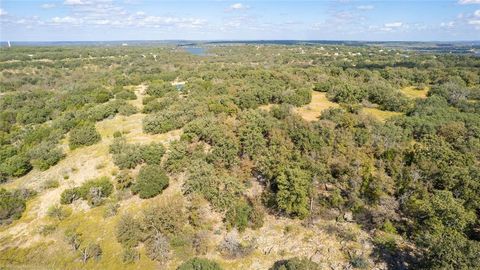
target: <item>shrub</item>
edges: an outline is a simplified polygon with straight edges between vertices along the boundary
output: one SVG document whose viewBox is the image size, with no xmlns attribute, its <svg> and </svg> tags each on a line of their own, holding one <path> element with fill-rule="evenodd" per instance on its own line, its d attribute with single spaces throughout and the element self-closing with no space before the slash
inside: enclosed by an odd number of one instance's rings
<svg viewBox="0 0 480 270">
<path fill-rule="evenodd" d="M 111 202 L 106 205 L 104 210 L 103 217 L 106 218 L 115 216 L 117 214 L 120 207 L 121 206 L 117 203 Z"/>
<path fill-rule="evenodd" d="M 129 116 L 137 113 L 138 111 L 137 107 L 133 106 L 135 105 L 127 104 L 126 104 L 119 106 L 118 111 L 118 112 L 120 115 Z"/>
<path fill-rule="evenodd" d="M 142 160 L 148 164 L 160 164 L 160 162 L 165 152 L 165 149 L 163 145 L 159 143 L 158 144 L 152 143 L 153 144 L 141 146 L 140 149 Z"/>
<path fill-rule="evenodd" d="M 158 232 L 162 233 L 163 235 L 172 236 L 178 234 L 182 230 L 183 226 L 187 223 L 187 219 L 184 213 L 183 208 L 183 204 L 181 198 L 173 197 L 166 202 L 156 205 L 150 207 L 144 210 L 144 218 L 145 230 L 146 234 L 151 236 Z"/>
<path fill-rule="evenodd" d="M 17 155 L 16 155 L 6 159 L 1 165 L 0 163 L 0 173 L 2 173 L 8 176 L 15 177 L 19 177 L 24 175 L 28 173 L 32 168 L 32 166 L 26 156 L 19 154 Z"/>
<path fill-rule="evenodd" d="M 158 97 L 162 97 L 167 93 L 173 91 L 175 91 L 175 87 L 171 85 L 172 84 L 165 82 L 161 81 L 159 82 L 155 82 L 150 84 L 146 91 L 147 94 L 153 96 Z"/>
<path fill-rule="evenodd" d="M 177 269 L 178 270 L 221 270 L 224 268 L 221 268 L 215 261 L 207 260 L 209 259 L 197 258 L 192 258 L 182 263 Z"/>
<path fill-rule="evenodd" d="M 123 90 L 119 92 L 115 95 L 116 100 L 117 99 L 129 100 L 133 100 L 137 99 L 137 97 L 134 92 L 127 90 Z"/>
<path fill-rule="evenodd" d="M 164 262 L 168 260 L 170 256 L 170 245 L 167 238 L 162 234 L 160 233 L 156 233 L 156 234 L 148 239 L 145 243 L 145 248 L 147 256 L 151 259 L 157 261 Z"/>
<path fill-rule="evenodd" d="M 145 165 L 140 169 L 137 182 L 135 184 L 132 189 L 133 192 L 139 194 L 140 198 L 145 199 L 154 197 L 162 192 L 169 184 L 169 179 L 162 168 L 158 165 Z"/>
<path fill-rule="evenodd" d="M 32 165 L 41 170 L 46 170 L 52 166 L 58 163 L 61 159 L 65 157 L 65 155 L 62 150 L 52 143 L 45 142 L 47 143 L 42 143 L 30 151 L 29 150 L 29 155 Z"/>
<path fill-rule="evenodd" d="M 318 264 L 308 259 L 304 258 L 292 258 L 292 259 L 277 261 L 274 265 L 270 270 L 319 270 L 322 268 Z"/>
<path fill-rule="evenodd" d="M 73 189 L 68 189 L 64 190 L 61 194 L 60 203 L 63 204 L 70 204 L 74 201 L 81 198 L 80 192 L 78 188 L 71 188 Z"/>
<path fill-rule="evenodd" d="M 133 178 L 130 174 L 128 170 L 122 170 L 115 176 L 116 184 L 116 189 L 119 190 L 123 190 L 129 188 L 133 183 Z"/>
<path fill-rule="evenodd" d="M 76 127 L 70 131 L 69 141 L 69 145 L 72 150 L 77 148 L 79 147 L 92 145 L 100 141 L 101 140 L 101 136 L 100 135 L 97 131 L 94 124 L 89 122 L 83 124 Z"/>
<path fill-rule="evenodd" d="M 227 212 L 225 217 L 227 224 L 228 227 L 235 227 L 239 230 L 238 231 L 242 232 L 247 228 L 249 220 L 250 215 L 252 211 L 252 208 L 245 201 L 241 200 L 240 201 L 235 204 L 235 205 L 230 207 Z"/>
<path fill-rule="evenodd" d="M 0 188 L 0 224 L 8 223 L 13 220 L 20 218 L 25 209 L 26 205 L 25 199 L 21 197 L 16 195 L 15 192 L 10 192 L 5 189 Z"/>
<path fill-rule="evenodd" d="M 84 183 L 82 186 L 70 189 L 66 189 L 61 195 L 61 204 L 69 204 L 76 200 L 81 198 L 88 201 L 91 206 L 98 206 L 103 202 L 103 198 L 110 196 L 113 191 L 113 185 L 110 181 L 108 177 L 101 177 L 101 178 L 90 180 Z"/>
<path fill-rule="evenodd" d="M 90 243 L 84 247 L 80 249 L 81 258 L 84 264 L 85 263 L 91 259 L 99 260 L 102 254 L 102 250 L 99 244 L 95 243 Z"/>
<path fill-rule="evenodd" d="M 45 189 L 49 189 L 58 188 L 59 186 L 59 182 L 58 180 L 50 179 L 48 180 L 47 180 L 43 183 L 42 188 Z"/>
<path fill-rule="evenodd" d="M 123 251 L 122 255 L 122 259 L 123 263 L 128 264 L 132 263 L 139 260 L 140 258 L 140 254 L 136 249 L 132 248 L 125 248 Z"/>
<path fill-rule="evenodd" d="M 137 246 L 142 238 L 141 225 L 138 221 L 131 216 L 125 213 L 120 219 L 116 227 L 116 235 L 117 241 L 125 247 L 131 248 Z"/>
<path fill-rule="evenodd" d="M 67 243 L 67 244 L 71 246 L 74 251 L 78 250 L 80 247 L 82 241 L 81 236 L 80 232 L 79 234 L 75 229 L 69 229 L 65 231 L 65 240 Z"/>
<path fill-rule="evenodd" d="M 222 241 L 219 246 L 219 249 L 222 254 L 228 258 L 233 258 L 231 259 L 243 257 L 249 255 L 254 249 L 254 243 L 252 242 L 243 243 L 238 240 L 238 235 L 233 231 L 226 235 Z"/>
<path fill-rule="evenodd" d="M 47 216 L 52 217 L 50 218 L 55 218 L 59 220 L 63 220 L 69 216 L 70 216 L 71 212 L 71 211 L 63 206 L 59 205 L 53 205 L 51 206 L 50 206 L 47 212 Z"/>
</svg>

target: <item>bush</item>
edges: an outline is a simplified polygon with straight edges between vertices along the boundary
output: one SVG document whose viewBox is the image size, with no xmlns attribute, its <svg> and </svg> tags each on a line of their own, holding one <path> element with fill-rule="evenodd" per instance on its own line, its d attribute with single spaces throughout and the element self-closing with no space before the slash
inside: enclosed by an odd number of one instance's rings
<svg viewBox="0 0 480 270">
<path fill-rule="evenodd" d="M 187 222 L 187 218 L 184 213 L 182 200 L 181 198 L 173 197 L 174 198 L 169 198 L 169 200 L 161 204 L 152 206 L 146 209 L 143 213 L 144 216 L 145 232 L 148 236 L 153 236 L 157 231 L 167 236 L 171 236 L 178 235 L 181 231 L 183 227 Z"/>
<path fill-rule="evenodd" d="M 133 106 L 135 105 L 127 104 L 123 104 L 125 105 L 121 105 L 118 109 L 118 112 L 120 115 L 129 116 L 137 113 L 138 111 L 137 107 Z"/>
<path fill-rule="evenodd" d="M 5 189 L 0 188 L 0 225 L 2 224 L 11 222 L 12 220 L 19 219 L 24 211 L 25 211 L 26 203 L 25 199 L 20 196 L 16 196 L 15 192 L 10 192 Z"/>
<path fill-rule="evenodd" d="M 224 268 L 221 268 L 215 261 L 207 260 L 209 259 L 197 258 L 192 258 L 187 261 L 183 262 L 177 269 L 178 270 L 221 270 Z"/>
<path fill-rule="evenodd" d="M 68 189 L 64 190 L 61 194 L 60 203 L 63 204 L 70 204 L 74 202 L 76 200 L 81 198 L 80 192 L 78 188 L 71 188 L 73 189 Z"/>
<path fill-rule="evenodd" d="M 84 247 L 80 249 L 81 258 L 84 264 L 85 263 L 91 259 L 99 260 L 102 254 L 102 250 L 99 244 L 95 243 L 90 243 Z"/>
<path fill-rule="evenodd" d="M 145 243 L 145 248 L 147 255 L 151 260 L 155 260 L 160 262 L 164 262 L 168 260 L 170 256 L 170 245 L 167 238 L 162 234 L 157 232 L 154 236 L 149 238 Z"/>
<path fill-rule="evenodd" d="M 141 156 L 142 160 L 148 164 L 160 164 L 160 162 L 165 152 L 165 148 L 162 144 L 158 143 L 159 144 L 151 143 L 153 144 L 141 146 L 140 148 Z"/>
<path fill-rule="evenodd" d="M 119 92 L 115 95 L 116 100 L 117 99 L 129 100 L 133 100 L 137 99 L 137 97 L 134 92 L 127 90 L 123 90 Z"/>
<path fill-rule="evenodd" d="M 318 264 L 312 261 L 305 258 L 292 258 L 292 259 L 277 261 L 274 265 L 270 270 L 319 270 L 322 268 Z"/>
<path fill-rule="evenodd" d="M 69 216 L 70 216 L 71 212 L 70 209 L 65 208 L 64 206 L 58 205 L 54 205 L 50 206 L 47 212 L 47 216 L 52 217 L 50 218 L 55 218 L 59 220 L 63 220 Z"/>
<path fill-rule="evenodd" d="M 176 90 L 174 86 L 173 86 L 169 83 L 161 81 L 162 82 L 155 82 L 150 84 L 146 91 L 147 94 L 153 96 L 158 97 L 162 97 L 167 93 Z"/>
<path fill-rule="evenodd" d="M 123 251 L 122 255 L 122 259 L 123 263 L 128 264 L 132 263 L 139 260 L 140 258 L 140 254 L 136 249 L 130 248 L 125 248 Z"/>
<path fill-rule="evenodd" d="M 226 218 L 227 226 L 231 228 L 232 227 L 236 227 L 240 233 L 241 232 L 242 232 L 247 228 L 249 220 L 250 215 L 252 211 L 252 208 L 245 201 L 241 200 L 229 208 L 226 214 Z"/>
<path fill-rule="evenodd" d="M 133 183 L 133 178 L 130 174 L 128 170 L 122 170 L 115 176 L 116 184 L 116 189 L 119 190 L 123 190 L 129 188 Z"/>
<path fill-rule="evenodd" d="M 58 163 L 62 159 L 66 156 L 65 155 L 62 150 L 52 143 L 46 142 L 47 143 L 42 143 L 30 151 L 29 152 L 29 156 L 33 165 L 37 168 L 43 171 Z"/>
<path fill-rule="evenodd" d="M 16 155 L 6 159 L 0 166 L 0 173 L 8 176 L 15 177 L 19 177 L 24 175 L 28 173 L 32 168 L 32 166 L 26 156 L 19 154 L 17 155 Z"/>
<path fill-rule="evenodd" d="M 142 238 L 141 225 L 138 221 L 131 216 L 125 213 L 120 219 L 116 227 L 116 235 L 117 241 L 125 247 L 129 248 L 134 247 L 138 245 Z"/>
<path fill-rule="evenodd" d="M 43 183 L 42 188 L 45 189 L 49 189 L 58 188 L 59 186 L 59 182 L 58 180 L 50 179 L 48 180 L 47 180 Z"/>
<path fill-rule="evenodd" d="M 69 142 L 70 149 L 75 149 L 79 147 L 92 145 L 100 141 L 101 140 L 101 136 L 100 135 L 97 131 L 94 124 L 89 122 L 87 122 L 76 127 L 70 131 Z"/>
<path fill-rule="evenodd" d="M 91 206 L 98 206 L 103 202 L 103 198 L 110 196 L 113 191 L 113 185 L 107 177 L 102 177 L 97 179 L 86 181 L 82 186 L 70 189 L 66 189 L 61 195 L 61 204 L 69 204 L 76 200 L 81 198 L 88 201 Z"/>
<path fill-rule="evenodd" d="M 145 199 L 154 197 L 162 192 L 169 184 L 169 179 L 162 168 L 158 165 L 145 165 L 140 169 L 137 182 L 135 184 L 132 189 L 133 192 L 139 194 L 140 198 Z"/>
</svg>

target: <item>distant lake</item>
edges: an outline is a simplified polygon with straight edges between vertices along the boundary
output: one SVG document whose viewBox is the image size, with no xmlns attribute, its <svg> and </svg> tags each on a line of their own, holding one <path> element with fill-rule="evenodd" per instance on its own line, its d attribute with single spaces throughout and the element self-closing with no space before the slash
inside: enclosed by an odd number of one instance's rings
<svg viewBox="0 0 480 270">
<path fill-rule="evenodd" d="M 205 52 L 205 48 L 201 47 L 184 47 L 185 50 L 190 53 L 194 55 L 204 56 L 206 55 Z"/>
</svg>

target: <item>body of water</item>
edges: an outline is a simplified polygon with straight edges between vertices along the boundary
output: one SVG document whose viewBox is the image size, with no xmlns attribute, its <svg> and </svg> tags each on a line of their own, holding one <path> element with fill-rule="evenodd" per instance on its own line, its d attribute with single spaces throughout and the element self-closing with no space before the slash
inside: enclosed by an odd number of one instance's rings
<svg viewBox="0 0 480 270">
<path fill-rule="evenodd" d="M 205 48 L 201 47 L 184 47 L 185 50 L 190 53 L 194 55 L 197 55 L 202 56 L 206 55 L 205 52 Z"/>
</svg>

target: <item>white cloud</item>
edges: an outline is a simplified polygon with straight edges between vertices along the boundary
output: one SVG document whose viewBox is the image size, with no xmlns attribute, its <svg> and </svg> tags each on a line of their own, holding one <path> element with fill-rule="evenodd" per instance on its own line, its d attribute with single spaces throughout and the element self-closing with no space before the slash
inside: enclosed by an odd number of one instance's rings
<svg viewBox="0 0 480 270">
<path fill-rule="evenodd" d="M 363 10 L 373 10 L 374 8 L 374 6 L 372 5 L 361 5 L 356 7 L 358 8 L 356 9 Z"/>
<path fill-rule="evenodd" d="M 469 19 L 468 24 L 478 26 L 480 26 L 480 19 L 478 20 L 470 20 Z"/>
<path fill-rule="evenodd" d="M 75 25 L 79 25 L 83 23 L 83 19 L 79 18 L 69 17 L 71 16 L 66 16 L 64 17 L 54 17 L 49 21 L 51 24 L 58 25 L 64 24 Z"/>
<path fill-rule="evenodd" d="M 57 6 L 53 3 L 46 3 L 44 4 L 43 4 L 40 6 L 44 9 L 50 9 L 55 7 Z"/>
<path fill-rule="evenodd" d="M 480 4 L 480 0 L 459 0 L 458 3 L 463 5 L 466 4 Z"/>
<path fill-rule="evenodd" d="M 89 1 L 83 0 L 65 0 L 64 3 L 66 5 L 73 5 L 71 6 L 80 5 L 85 5 L 89 4 Z"/>
<path fill-rule="evenodd" d="M 236 3 L 232 5 L 229 7 L 232 9 L 243 9 L 245 8 L 243 4 L 239 3 Z"/>
<path fill-rule="evenodd" d="M 8 14 L 8 12 L 7 12 L 3 9 L 0 8 L 0 16 L 4 16 Z"/>
<path fill-rule="evenodd" d="M 401 22 L 393 22 L 389 23 L 385 23 L 384 26 L 384 27 L 389 28 L 395 28 L 402 27 L 403 25 L 403 23 Z"/>
<path fill-rule="evenodd" d="M 454 27 L 455 23 L 454 21 L 451 21 L 447 22 L 442 22 L 440 25 L 441 27 L 450 28 Z"/>
<path fill-rule="evenodd" d="M 474 16 L 479 17 L 480 17 L 480 10 L 476 10 L 474 13 Z"/>
<path fill-rule="evenodd" d="M 226 9 L 227 13 L 229 11 L 238 11 L 245 10 L 251 8 L 247 5 L 245 5 L 241 3 L 235 3 L 233 4 Z"/>
</svg>

